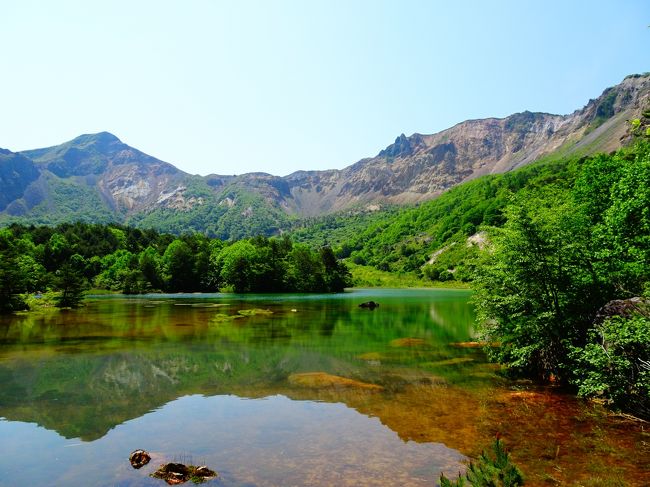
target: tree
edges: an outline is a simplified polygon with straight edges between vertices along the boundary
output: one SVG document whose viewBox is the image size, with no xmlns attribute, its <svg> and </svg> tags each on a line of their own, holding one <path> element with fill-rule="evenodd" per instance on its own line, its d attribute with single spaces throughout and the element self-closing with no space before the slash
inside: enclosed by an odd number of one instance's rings
<svg viewBox="0 0 650 487">
<path fill-rule="evenodd" d="M 645 317 L 642 313 L 626 318 L 616 316 L 606 320 L 591 331 L 589 343 L 584 347 L 573 347 L 571 357 L 575 364 L 573 383 L 577 385 L 579 395 L 589 397 L 601 397 L 615 407 L 627 411 L 644 418 L 650 418 L 650 313 L 646 308 Z"/>
<path fill-rule="evenodd" d="M 621 293 L 630 296 L 640 295 L 646 282 L 650 281 L 650 149 L 643 145 L 635 160 L 627 163 L 621 172 L 621 177 L 611 186 L 611 205 L 604 211 L 602 224 L 596 230 L 600 240 L 599 244 L 600 250 L 599 255 L 605 271 Z"/>
<path fill-rule="evenodd" d="M 74 308 L 78 307 L 83 300 L 85 283 L 83 276 L 83 270 L 85 266 L 85 259 L 78 254 L 74 254 L 56 271 L 55 278 L 55 287 L 60 293 L 55 299 L 55 303 L 57 307 L 62 308 L 67 307 Z"/>
<path fill-rule="evenodd" d="M 303 244 L 296 244 L 289 253 L 286 258 L 287 266 L 285 277 L 285 286 L 292 291 L 303 292 L 314 292 L 326 290 L 324 273 L 325 269 L 321 259 L 307 246 Z"/>
<path fill-rule="evenodd" d="M 241 240 L 223 249 L 218 255 L 215 264 L 216 268 L 219 269 L 219 276 L 220 286 L 232 286 L 235 292 L 248 292 L 257 290 L 254 283 L 258 282 L 258 278 L 265 266 L 256 247 L 247 240 Z"/>
<path fill-rule="evenodd" d="M 195 258 L 189 245 L 180 239 L 176 239 L 169 244 L 163 255 L 162 262 L 166 289 L 173 292 L 189 291 L 193 291 L 197 285 L 198 281 L 195 271 Z"/>
<path fill-rule="evenodd" d="M 138 259 L 139 260 L 138 265 L 141 272 L 148 285 L 148 289 L 162 289 L 164 283 L 163 282 L 161 274 L 161 258 L 157 251 L 153 247 L 149 246 L 140 253 Z"/>
<path fill-rule="evenodd" d="M 0 231 L 0 313 L 10 313 L 16 311 L 27 309 L 27 306 L 21 294 L 26 291 L 26 276 L 24 272 L 24 267 L 21 267 L 18 254 L 11 231 L 2 228 Z"/>
<path fill-rule="evenodd" d="M 44 265 L 49 272 L 55 271 L 57 269 L 73 254 L 72 248 L 65 236 L 62 233 L 56 232 L 50 238 L 46 244 L 44 250 Z"/>
<path fill-rule="evenodd" d="M 325 246 L 320 249 L 319 254 L 324 267 L 324 279 L 326 289 L 331 292 L 342 292 L 344 288 L 351 285 L 351 275 L 345 264 L 337 260 L 330 246 Z"/>
<path fill-rule="evenodd" d="M 482 324 L 482 336 L 490 342 L 500 342 L 501 346 L 492 351 L 492 356 L 514 369 L 544 378 L 564 375 L 565 358 L 570 345 L 584 344 L 594 314 L 604 301 L 608 286 L 597 277 L 592 264 L 594 254 L 588 218 L 582 210 L 571 202 L 567 193 L 548 190 L 537 196 L 525 195 L 505 210 L 507 222 L 502 229 L 492 229 L 493 249 L 486 254 L 477 276 L 475 301 Z"/>
<path fill-rule="evenodd" d="M 498 435 L 492 446 L 494 457 L 489 456 L 484 450 L 476 463 L 471 461 L 464 478 L 459 473 L 458 480 L 454 481 L 447 479 L 442 473 L 440 479 L 440 487 L 462 487 L 466 485 L 465 479 L 468 485 L 474 487 L 518 487 L 524 484 L 523 474 L 519 469 L 511 460 L 510 455 Z"/>
</svg>

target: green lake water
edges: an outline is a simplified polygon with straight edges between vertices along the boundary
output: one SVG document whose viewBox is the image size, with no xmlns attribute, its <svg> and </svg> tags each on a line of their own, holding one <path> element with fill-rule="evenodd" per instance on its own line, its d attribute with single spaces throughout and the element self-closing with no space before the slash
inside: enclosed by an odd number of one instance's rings
<svg viewBox="0 0 650 487">
<path fill-rule="evenodd" d="M 331 295 L 192 295 L 110 296 L 89 298 L 80 310 L 0 317 L 0 486 L 132 486 L 165 485 L 147 475 L 169 460 L 208 465 L 220 475 L 205 485 L 234 486 L 434 486 L 442 470 L 451 476 L 463 469 L 467 456 L 476 456 L 500 431 L 532 485 L 650 485 L 650 452 L 647 428 L 553 389 L 504 379 L 472 343 L 474 316 L 467 291 L 435 290 L 370 290 Z M 152 462 L 138 471 L 128 463 L 129 452 L 141 448 L 151 452 Z M 357 305 L 372 299 L 381 305 L 373 311 Z"/>
</svg>

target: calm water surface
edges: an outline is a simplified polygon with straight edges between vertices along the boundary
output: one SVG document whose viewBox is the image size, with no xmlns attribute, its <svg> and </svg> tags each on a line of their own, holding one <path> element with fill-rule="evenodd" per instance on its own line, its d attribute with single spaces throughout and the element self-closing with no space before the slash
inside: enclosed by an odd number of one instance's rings
<svg viewBox="0 0 650 487">
<path fill-rule="evenodd" d="M 140 297 L 111 296 L 91 298 L 81 310 L 0 318 L 0 486 L 165 485 L 147 475 L 168 460 L 207 465 L 220 473 L 206 485 L 235 486 L 434 486 L 441 471 L 452 475 L 463 469 L 467 456 L 475 456 L 501 431 L 531 485 L 650 485 L 650 440 L 645 425 L 606 414 L 603 410 L 553 390 L 504 380 L 478 349 L 457 345 L 472 340 L 474 315 L 465 291 L 429 290 L 359 290 L 337 295 L 155 295 Z M 139 447 L 151 452 L 154 460 L 141 470 L 131 469 L 127 455 Z M 374 311 L 358 308 L 359 303 L 373 299 L 381 304 Z"/>
</svg>

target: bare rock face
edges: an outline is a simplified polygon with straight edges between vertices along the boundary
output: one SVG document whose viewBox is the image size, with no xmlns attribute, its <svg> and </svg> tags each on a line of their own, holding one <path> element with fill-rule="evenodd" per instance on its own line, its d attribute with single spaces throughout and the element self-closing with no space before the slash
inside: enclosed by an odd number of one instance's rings
<svg viewBox="0 0 650 487">
<path fill-rule="evenodd" d="M 641 117 L 643 110 L 650 108 L 650 74 L 629 76 L 620 84 L 604 91 L 599 98 L 592 100 L 582 109 L 568 115 L 526 112 L 518 113 L 502 119 L 495 118 L 466 121 L 436 134 L 427 135 L 415 134 L 409 137 L 402 134 L 392 144 L 372 158 L 364 159 L 340 171 L 316 172 L 300 172 L 289 176 L 294 199 L 310 203 L 294 208 L 297 213 L 311 215 L 344 209 L 354 204 L 383 201 L 398 204 L 419 202 L 432 198 L 455 185 L 485 174 L 506 172 L 528 164 L 559 149 L 566 155 L 613 151 L 620 147 L 628 132 L 628 120 Z"/>
<path fill-rule="evenodd" d="M 216 175 L 192 176 L 167 163 L 134 149 L 107 132 L 83 135 L 61 145 L 13 154 L 0 153 L 0 214 L 29 216 L 33 208 L 44 203 L 51 207 L 56 192 L 75 185 L 84 194 L 92 194 L 118 222 L 159 210 L 167 212 L 189 212 L 195 209 L 220 209 L 238 204 L 238 194 L 256 198 L 271 212 L 314 216 L 346 209 L 356 205 L 415 203 L 433 198 L 455 185 L 485 174 L 506 172 L 558 151 L 564 156 L 608 152 L 619 148 L 629 137 L 629 120 L 643 117 L 650 107 L 650 74 L 629 76 L 616 86 L 605 90 L 601 96 L 588 102 L 585 107 L 568 115 L 522 112 L 501 119 L 493 118 L 466 121 L 435 134 L 399 135 L 394 142 L 373 157 L 363 159 L 342 170 L 299 171 L 283 178 L 259 172 L 233 176 Z M 243 201 L 240 214 L 252 216 Z"/>
<path fill-rule="evenodd" d="M 633 298 L 618 300 L 612 300 L 599 309 L 594 320 L 594 324 L 596 325 L 600 324 L 607 319 L 615 316 L 619 316 L 623 318 L 630 318 L 637 315 L 648 317 L 650 317 L 650 300 L 639 297 L 633 297 Z"/>
</svg>

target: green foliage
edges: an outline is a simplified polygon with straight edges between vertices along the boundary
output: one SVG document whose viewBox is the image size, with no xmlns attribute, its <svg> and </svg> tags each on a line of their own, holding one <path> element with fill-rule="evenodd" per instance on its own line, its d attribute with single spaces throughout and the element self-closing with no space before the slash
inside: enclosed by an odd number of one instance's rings
<svg viewBox="0 0 650 487">
<path fill-rule="evenodd" d="M 493 457 L 490 456 L 484 451 L 476 462 L 472 462 L 469 466 L 464 478 L 460 474 L 457 480 L 449 480 L 442 473 L 440 479 L 440 487 L 461 487 L 467 485 L 475 487 L 517 487 L 523 485 L 524 481 L 522 473 L 516 465 L 512 463 L 509 453 L 498 436 L 492 445 Z"/>
<path fill-rule="evenodd" d="M 189 291 L 196 288 L 196 280 L 194 256 L 190 247 L 187 243 L 178 238 L 169 244 L 162 257 L 163 273 L 167 289 L 173 292 Z"/>
<path fill-rule="evenodd" d="M 612 277 L 616 286 L 636 296 L 642 292 L 644 283 L 648 280 L 648 267 L 650 260 L 650 146 L 645 144 L 639 146 L 635 159 L 622 166 L 618 180 L 611 186 L 610 193 L 611 205 L 604 211 L 602 224 L 597 228 L 601 249 L 600 258 L 607 263 L 607 273 Z"/>
<path fill-rule="evenodd" d="M 283 211 L 268 204 L 262 196 L 236 187 L 226 188 L 217 197 L 204 180 L 199 178 L 188 181 L 184 196 L 189 199 L 193 197 L 198 199 L 190 207 L 182 209 L 172 208 L 159 208 L 149 212 L 133 215 L 126 221 L 129 225 L 157 229 L 162 232 L 181 234 L 192 232 L 199 232 L 214 238 L 236 240 L 257 235 L 273 236 L 289 226 L 290 217 Z"/>
<path fill-rule="evenodd" d="M 215 268 L 218 269 L 219 282 L 224 286 L 229 285 L 233 287 L 234 291 L 239 293 L 248 292 L 255 289 L 261 285 L 262 279 L 267 269 L 266 264 L 257 248 L 248 241 L 242 240 L 227 247 L 216 255 L 214 259 L 215 263 Z"/>
<path fill-rule="evenodd" d="M 112 212 L 103 200 L 98 189 L 66 179 L 62 179 L 50 174 L 47 178 L 50 198 L 46 201 L 30 209 L 28 216 L 12 216 L 4 214 L 0 215 L 0 221 L 7 224 L 14 223 L 45 225 L 59 224 L 70 220 L 72 214 L 77 221 L 84 222 L 107 223 L 115 220 Z"/>
<path fill-rule="evenodd" d="M 26 308 L 23 293 L 58 290 L 57 304 L 62 307 L 74 307 L 80 304 L 84 289 L 89 282 L 98 288 L 130 294 L 154 291 L 179 292 L 213 292 L 219 289 L 233 289 L 239 292 L 338 292 L 350 285 L 350 275 L 346 266 L 337 260 L 331 248 L 323 247 L 316 251 L 304 244 L 294 245 L 288 237 L 278 238 L 259 237 L 228 243 L 198 234 L 184 235 L 180 237 L 116 225 L 102 225 L 78 223 L 47 227 L 27 227 L 15 224 L 6 229 L 0 229 L 0 311 L 9 312 Z"/>
<path fill-rule="evenodd" d="M 211 259 L 219 287 L 226 288 L 231 287 L 237 292 L 280 292 L 285 291 L 308 292 L 339 292 L 350 285 L 350 276 L 347 267 L 336 260 L 332 250 L 328 247 L 322 248 L 319 252 L 315 252 L 305 244 L 293 244 L 287 237 L 283 239 L 258 237 L 253 239 L 236 242 L 228 246 L 214 250 Z"/>
<path fill-rule="evenodd" d="M 286 256 L 287 270 L 284 279 L 285 285 L 289 288 L 295 289 L 299 292 L 312 292 L 325 289 L 324 270 L 324 266 L 322 260 L 318 255 L 313 253 L 309 247 L 303 244 L 296 244 Z"/>
<path fill-rule="evenodd" d="M 391 207 L 375 212 L 356 210 L 299 222 L 301 228 L 295 228 L 291 234 L 295 240 L 320 245 L 327 243 L 332 245 L 337 256 L 363 266 L 371 266 L 379 270 L 400 273 L 413 273 L 420 277 L 436 280 L 471 280 L 474 266 L 475 249 L 465 247 L 468 237 L 478 231 L 483 225 L 500 226 L 505 222 L 504 210 L 516 193 L 523 191 L 532 191 L 550 184 L 563 188 L 571 187 L 584 160 L 546 160 L 506 174 L 485 176 L 452 188 L 437 198 L 414 207 L 399 208 Z M 456 247 L 431 269 L 426 265 L 436 251 L 449 246 L 454 242 L 462 245 Z"/>
<path fill-rule="evenodd" d="M 577 385 L 579 394 L 583 396 L 603 398 L 613 406 L 636 414 L 643 417 L 650 417 L 650 317 L 640 315 L 630 318 L 614 317 L 605 321 L 591 331 L 587 345 L 583 347 L 573 347 L 571 357 L 576 364 L 573 382 Z"/>
<path fill-rule="evenodd" d="M 475 299 L 482 323 L 481 332 L 486 341 L 502 343 L 490 353 L 513 370 L 546 378 L 554 377 L 566 382 L 573 380 L 585 395 L 601 394 L 618 407 L 628 408 L 643 401 L 639 398 L 647 394 L 647 389 L 639 389 L 638 378 L 648 381 L 642 370 L 632 373 L 635 362 L 629 358 L 631 354 L 647 362 L 647 350 L 631 344 L 645 339 L 648 344 L 647 321 L 617 321 L 594 328 L 594 318 L 598 309 L 610 300 L 640 295 L 648 288 L 650 280 L 650 143 L 640 142 L 633 147 L 608 156 L 602 155 L 583 161 L 579 166 L 573 187 L 557 185 L 519 192 L 504 212 L 507 221 L 503 227 L 489 230 L 493 245 L 478 268 Z"/>
<path fill-rule="evenodd" d="M 78 254 L 73 254 L 68 261 L 64 262 L 56 272 L 55 276 L 54 286 L 60 293 L 55 299 L 55 303 L 57 307 L 62 308 L 68 307 L 75 308 L 79 306 L 83 300 L 83 292 L 85 287 L 85 283 L 82 272 L 85 265 L 85 259 Z"/>
<path fill-rule="evenodd" d="M 432 287 L 457 288 L 468 288 L 467 284 L 456 281 L 439 282 L 419 277 L 414 272 L 392 272 L 382 271 L 370 266 L 363 266 L 348 262 L 346 264 L 350 271 L 352 278 L 352 285 L 355 287 L 374 287 L 397 288 L 428 288 Z"/>
<path fill-rule="evenodd" d="M 16 311 L 22 310 L 27 308 L 24 298 L 21 294 L 26 290 L 26 283 L 28 278 L 22 271 L 19 261 L 20 257 L 10 231 L 1 228 L 0 233 L 0 314 L 10 313 Z"/>
<path fill-rule="evenodd" d="M 437 281 L 444 282 L 448 281 L 469 282 L 473 280 L 477 261 L 480 255 L 480 250 L 477 244 L 469 242 L 462 233 L 449 240 L 447 244 L 441 249 L 433 254 L 429 262 L 421 268 L 423 276 L 433 281 Z M 478 234 L 482 237 L 486 234 Z"/>
<path fill-rule="evenodd" d="M 592 316 L 602 303 L 601 292 L 603 284 L 592 271 L 590 260 L 594 252 L 589 239 L 589 228 L 584 214 L 565 200 L 563 192 L 547 191 L 538 197 L 523 197 L 506 210 L 507 222 L 503 228 L 492 231 L 493 248 L 484 257 L 476 283 L 476 296 L 477 310 L 484 323 L 482 332 L 487 341 L 502 343 L 492 352 L 498 360 L 517 370 L 543 377 L 563 375 L 562 367 L 568 344 L 583 342 Z"/>
</svg>

